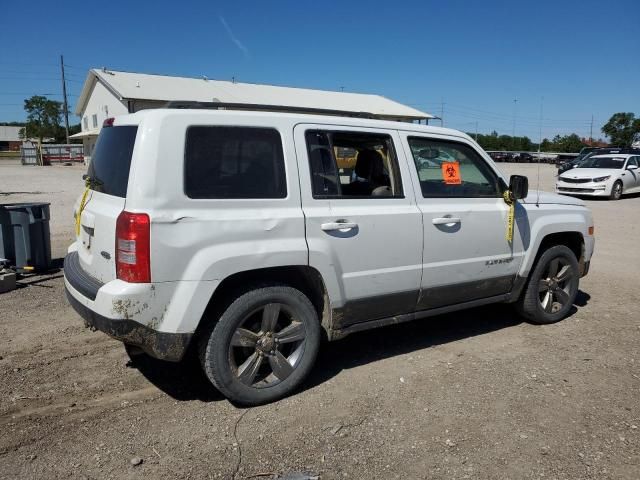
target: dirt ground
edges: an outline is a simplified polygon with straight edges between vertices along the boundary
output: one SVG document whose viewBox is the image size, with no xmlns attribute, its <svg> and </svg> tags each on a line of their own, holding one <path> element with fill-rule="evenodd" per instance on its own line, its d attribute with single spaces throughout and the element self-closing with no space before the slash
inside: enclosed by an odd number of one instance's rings
<svg viewBox="0 0 640 480">
<path fill-rule="evenodd" d="M 220 396 L 192 363 L 170 364 L 143 358 L 131 362 L 121 343 L 87 330 L 64 299 L 62 272 L 21 280 L 19 289 L 0 296 L 0 478 L 279 478 L 482 479 L 640 479 L 640 341 L 639 236 L 640 195 L 616 202 L 588 201 L 595 218 L 597 244 L 590 274 L 582 280 L 577 309 L 568 319 L 550 326 L 524 324 L 507 306 L 490 306 L 354 335 L 324 346 L 313 373 L 300 392 L 280 402 L 258 408 L 238 409 Z M 62 258 L 72 233 L 72 203 L 82 188 L 81 167 L 23 167 L 0 161 L 0 202 L 51 201 L 53 257 Z M 535 189 L 536 165 L 502 165 L 506 172 L 527 174 Z M 542 165 L 540 185 L 546 190 L 553 190 L 554 167 Z"/>
</svg>

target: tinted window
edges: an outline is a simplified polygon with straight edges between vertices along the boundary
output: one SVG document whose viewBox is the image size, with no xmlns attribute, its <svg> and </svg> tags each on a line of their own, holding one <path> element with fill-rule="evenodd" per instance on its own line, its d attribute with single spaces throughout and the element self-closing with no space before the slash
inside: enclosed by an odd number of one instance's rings
<svg viewBox="0 0 640 480">
<path fill-rule="evenodd" d="M 417 170 L 423 197 L 452 197 L 456 198 L 499 197 L 506 187 L 499 177 L 491 169 L 480 155 L 471 147 L 462 143 L 419 137 L 410 137 L 408 140 Z"/>
<path fill-rule="evenodd" d="M 125 198 L 126 194 L 132 156 L 137 130 L 136 126 L 103 127 L 99 135 L 93 152 L 88 170 L 88 175 L 92 182 L 91 188 L 96 191 L 115 196 Z"/>
<path fill-rule="evenodd" d="M 185 193 L 191 198 L 286 198 L 286 182 L 282 144 L 280 135 L 276 130 L 264 128 L 237 127 L 196 126 L 188 129 L 186 142 L 185 165 Z"/>
<path fill-rule="evenodd" d="M 402 197 L 402 189 L 397 161 L 391 137 L 387 135 L 356 132 L 333 132 L 312 130 L 306 132 L 313 196 L 317 198 L 382 197 Z"/>
</svg>

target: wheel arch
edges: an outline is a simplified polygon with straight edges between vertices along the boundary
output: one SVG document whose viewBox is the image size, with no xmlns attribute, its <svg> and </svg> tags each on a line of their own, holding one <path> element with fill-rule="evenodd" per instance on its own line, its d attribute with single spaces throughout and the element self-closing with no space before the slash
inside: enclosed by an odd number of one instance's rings
<svg viewBox="0 0 640 480">
<path fill-rule="evenodd" d="M 558 245 L 563 245 L 569 248 L 575 255 L 581 270 L 584 268 L 585 245 L 584 236 L 580 231 L 563 231 L 559 232 L 549 233 L 542 238 L 530 265 L 527 271 L 530 271 L 534 268 L 542 254 L 551 247 Z"/>
<path fill-rule="evenodd" d="M 286 285 L 298 289 L 308 297 L 317 312 L 322 328 L 326 332 L 330 330 L 331 315 L 330 302 L 325 283 L 320 273 L 314 268 L 307 265 L 290 265 L 285 266 L 260 268 L 234 273 L 222 280 L 211 296 L 203 313 L 196 330 L 196 336 L 212 322 L 216 322 L 221 314 L 238 295 L 257 287 L 272 284 Z"/>
</svg>

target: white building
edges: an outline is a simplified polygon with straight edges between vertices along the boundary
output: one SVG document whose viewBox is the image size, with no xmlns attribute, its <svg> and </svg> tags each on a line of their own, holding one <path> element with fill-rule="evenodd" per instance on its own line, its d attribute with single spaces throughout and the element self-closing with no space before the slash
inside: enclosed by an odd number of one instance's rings
<svg viewBox="0 0 640 480">
<path fill-rule="evenodd" d="M 212 80 L 205 78 L 188 78 L 113 71 L 105 69 L 91 69 L 88 74 L 74 112 L 80 116 L 82 131 L 70 138 L 83 138 L 85 157 L 90 157 L 103 122 L 106 118 L 138 111 L 143 109 L 163 107 L 168 101 L 190 101 L 279 106 L 368 113 L 378 118 L 404 121 L 427 120 L 435 117 L 426 113 L 377 95 L 337 92 Z"/>
<path fill-rule="evenodd" d="M 15 126 L 0 126 L 0 151 L 5 150 L 19 150 L 22 141 L 20 137 L 20 131 L 25 127 Z"/>
</svg>

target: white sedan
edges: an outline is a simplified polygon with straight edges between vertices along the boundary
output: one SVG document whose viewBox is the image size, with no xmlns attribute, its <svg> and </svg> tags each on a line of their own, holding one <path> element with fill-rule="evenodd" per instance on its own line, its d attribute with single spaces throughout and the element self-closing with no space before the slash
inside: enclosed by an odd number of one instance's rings
<svg viewBox="0 0 640 480">
<path fill-rule="evenodd" d="M 605 154 L 589 157 L 577 167 L 567 171 L 558 176 L 556 184 L 556 192 L 562 194 L 606 197 L 617 200 L 625 193 L 635 193 L 640 192 L 640 155 L 628 154 Z"/>
</svg>

